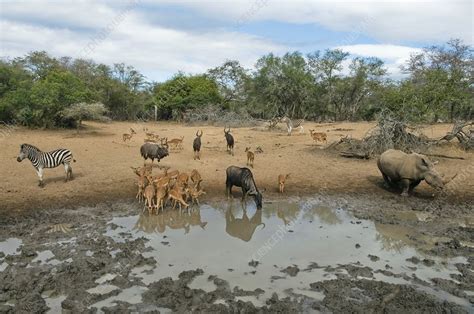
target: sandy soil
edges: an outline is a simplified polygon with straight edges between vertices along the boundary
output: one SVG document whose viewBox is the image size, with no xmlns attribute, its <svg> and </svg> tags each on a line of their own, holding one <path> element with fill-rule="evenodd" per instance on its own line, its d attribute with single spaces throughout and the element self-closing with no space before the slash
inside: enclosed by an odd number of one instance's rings
<svg viewBox="0 0 474 314">
<path fill-rule="evenodd" d="M 236 140 L 235 156 L 227 155 L 222 127 L 200 127 L 204 131 L 202 161 L 194 161 L 191 146 L 197 128 L 168 123 L 147 124 L 148 129 L 168 138 L 184 137 L 184 148 L 161 161 L 160 165 L 183 171 L 200 170 L 207 195 L 200 202 L 223 204 L 225 169 L 230 165 L 244 166 L 246 162 L 245 146 L 261 146 L 264 152 L 256 155 L 254 173 L 258 186 L 265 189 L 263 214 L 267 227 L 247 243 L 226 235 L 228 221 L 210 221 L 206 229 L 195 224 L 189 235 L 185 230 L 174 230 L 182 221 L 173 219 L 173 229 L 161 235 L 153 231 L 144 237 L 131 227 L 126 230 L 111 222 L 116 218 L 135 217 L 143 206 L 135 201 L 136 176 L 129 167 L 143 165 L 139 150 L 144 138 L 143 125 L 116 122 L 110 124 L 86 123 L 87 127 L 79 132 L 68 130 L 51 131 L 16 129 L 0 138 L 0 175 L 0 282 L 7 283 L 0 293 L 0 312 L 45 312 L 48 308 L 67 313 L 85 312 L 97 307 L 106 313 L 160 311 L 164 308 L 179 312 L 245 312 L 276 313 L 320 311 L 338 313 L 354 312 L 421 313 L 445 312 L 456 313 L 472 312 L 474 301 L 474 213 L 472 205 L 474 198 L 474 154 L 465 152 L 450 144 L 432 152 L 462 157 L 462 160 L 439 158 L 438 170 L 447 174 L 459 173 L 446 194 L 437 194 L 425 183 L 420 184 L 413 196 L 406 198 L 385 189 L 374 160 L 346 159 L 315 145 L 307 132 L 288 137 L 283 129 L 270 132 L 263 127 L 233 129 Z M 309 229 L 299 226 L 286 235 L 289 241 L 299 232 L 313 249 L 303 248 L 300 253 L 315 263 L 297 265 L 287 251 L 280 260 L 253 267 L 245 255 L 240 259 L 231 259 L 239 265 L 220 274 L 163 262 L 168 253 L 178 260 L 189 260 L 199 264 L 202 259 L 182 243 L 193 242 L 193 249 L 210 242 L 198 240 L 211 238 L 233 241 L 231 246 L 210 246 L 218 251 L 250 249 L 267 239 L 261 235 L 277 220 L 297 220 L 299 206 L 283 206 L 281 211 L 271 208 L 293 196 L 311 195 L 322 207 L 316 216 L 301 216 Z M 27 142 L 46 150 L 64 147 L 71 149 L 77 162 L 73 164 L 75 180 L 65 183 L 63 168 L 45 170 L 45 188 L 38 187 L 36 174 L 28 160 L 18 163 L 16 159 L 20 144 Z M 235 285 L 223 279 L 227 272 L 248 278 L 265 273 L 266 265 L 275 270 L 272 277 L 284 284 L 291 278 L 309 280 L 307 295 L 294 293 L 284 297 L 274 294 L 260 305 L 242 301 L 262 294 L 264 290 Z M 369 123 L 306 124 L 306 130 L 313 128 L 327 132 L 329 144 L 348 134 L 359 139 L 374 125 Z M 317 265 L 325 254 L 315 248 L 313 241 L 319 241 L 323 248 L 333 222 L 330 213 L 350 211 L 352 216 L 327 251 L 336 255 L 325 264 Z M 370 227 L 372 223 L 385 251 L 395 254 L 389 258 L 371 244 L 352 244 L 349 251 L 335 244 L 355 240 L 358 234 L 370 239 L 368 231 L 346 234 L 350 226 Z M 432 138 L 443 136 L 452 126 L 446 124 L 426 127 L 423 133 Z M 284 196 L 277 193 L 277 176 L 281 173 L 291 173 Z M 172 271 L 180 275 L 146 282 L 141 275 Z M 396 258 L 407 247 L 416 249 L 416 256 L 401 261 L 402 271 L 398 269 Z M 151 218 L 143 213 L 135 224 L 164 222 L 165 212 Z M 124 145 L 121 137 L 131 126 L 139 133 Z M 430 272 L 432 268 L 436 277 L 426 281 L 413 272 Z M 309 238 L 305 230 L 311 231 L 312 225 L 319 231 Z M 201 214 L 211 216 L 212 210 L 207 208 Z M 8 242 L 16 239 L 22 246 Z M 117 300 L 112 304 L 105 302 L 111 298 Z M 210 282 L 214 290 L 205 290 Z M 318 277 L 321 272 L 331 277 Z M 322 293 L 325 298 L 313 298 Z M 117 242 L 112 233 L 120 236 Z"/>
<path fill-rule="evenodd" d="M 393 192 L 385 190 L 374 160 L 359 160 L 343 158 L 324 150 L 312 141 L 307 130 L 312 128 L 328 133 L 328 143 L 338 140 L 342 136 L 349 135 L 355 138 L 360 138 L 373 127 L 373 123 L 343 123 L 321 124 L 307 123 L 303 135 L 296 131 L 290 138 L 282 128 L 271 132 L 262 127 L 232 129 L 232 133 L 236 139 L 235 156 L 230 156 L 226 151 L 224 135 L 221 127 L 205 126 L 186 126 L 163 122 L 142 124 L 119 122 L 107 124 L 87 122 L 84 129 L 79 132 L 72 130 L 33 130 L 18 128 L 1 137 L 0 172 L 2 179 L 0 183 L 1 210 L 13 212 L 34 208 L 56 208 L 62 206 L 90 205 L 112 200 L 132 198 L 136 193 L 135 176 L 129 167 L 144 164 L 139 152 L 145 136 L 143 126 L 169 139 L 184 136 L 184 149 L 171 154 L 159 164 L 183 171 L 199 170 L 203 176 L 207 198 L 220 197 L 224 194 L 225 170 L 229 165 L 245 166 L 246 162 L 245 146 L 262 147 L 264 152 L 256 155 L 254 173 L 258 187 L 266 189 L 266 196 L 277 197 L 277 176 L 281 173 L 292 173 L 287 185 L 287 195 L 300 195 L 324 192 L 328 194 L 349 193 L 377 194 L 388 197 L 399 197 Z M 36 173 L 28 160 L 19 163 L 15 160 L 21 143 L 31 143 L 46 151 L 61 147 L 69 148 L 77 161 L 73 165 L 75 180 L 64 183 L 64 169 L 61 167 L 45 170 L 45 188 L 38 188 Z M 450 198 L 453 202 L 474 200 L 474 154 L 465 152 L 453 145 L 446 145 L 440 153 L 464 157 L 464 160 L 431 158 L 439 161 L 438 169 L 446 174 L 461 173 L 450 188 Z M 201 161 L 193 161 L 192 142 L 197 128 L 204 131 Z M 442 136 L 452 128 L 448 123 L 425 127 L 422 132 L 433 139 Z M 425 182 L 417 188 L 415 197 L 431 199 L 434 192 Z M 132 126 L 138 133 L 131 141 L 123 144 L 121 137 Z"/>
</svg>

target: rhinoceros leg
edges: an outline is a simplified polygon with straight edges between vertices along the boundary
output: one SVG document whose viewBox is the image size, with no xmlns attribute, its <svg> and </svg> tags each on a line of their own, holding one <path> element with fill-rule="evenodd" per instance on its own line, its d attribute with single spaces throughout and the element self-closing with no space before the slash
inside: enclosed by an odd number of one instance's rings
<svg viewBox="0 0 474 314">
<path fill-rule="evenodd" d="M 383 173 L 382 174 L 383 178 L 387 186 L 390 187 L 392 186 L 392 182 L 390 180 L 388 176 Z"/>
<path fill-rule="evenodd" d="M 401 196 L 409 196 L 408 192 L 409 192 L 410 187 L 411 183 L 411 180 L 405 179 L 403 179 L 399 182 L 401 182 L 402 191 Z"/>
<path fill-rule="evenodd" d="M 408 192 L 411 193 L 416 186 L 418 186 L 421 181 L 422 180 L 414 180 L 416 181 L 411 181 L 410 183 Z"/>
</svg>

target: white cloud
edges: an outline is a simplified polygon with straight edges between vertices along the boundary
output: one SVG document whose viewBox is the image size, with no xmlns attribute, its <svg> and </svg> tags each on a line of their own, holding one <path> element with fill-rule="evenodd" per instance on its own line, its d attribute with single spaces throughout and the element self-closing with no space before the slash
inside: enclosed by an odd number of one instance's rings
<svg viewBox="0 0 474 314">
<path fill-rule="evenodd" d="M 377 39 L 381 45 L 352 45 L 355 39 L 348 35 L 340 39 L 341 48 L 355 55 L 379 57 L 385 61 L 390 72 L 399 76 L 399 68 L 416 48 L 402 46 L 401 41 L 415 41 L 428 44 L 443 42 L 453 37 L 460 38 L 472 44 L 473 18 L 471 1 L 404 0 L 400 1 L 363 1 L 347 0 L 343 1 L 301 0 L 288 1 L 280 0 L 196 1 L 162 0 L 157 4 L 152 0 L 106 1 L 94 1 L 90 0 L 58 2 L 42 0 L 22 2 L 1 1 L 0 42 L 0 56 L 21 56 L 33 50 L 45 50 L 56 56 L 80 56 L 83 49 L 89 45 L 95 49 L 87 56 L 98 62 L 109 64 L 123 62 L 133 65 L 143 72 L 152 74 L 151 79 L 162 79 L 179 70 L 189 73 L 197 73 L 220 64 L 226 59 L 238 59 L 245 67 L 251 67 L 261 55 L 271 52 L 279 54 L 291 49 L 267 39 L 243 33 L 239 27 L 250 21 L 276 21 L 297 24 L 307 23 L 321 25 L 333 31 L 354 32 Z M 172 15 L 175 7 L 187 8 L 195 15 L 195 25 L 208 21 L 218 21 L 222 28 L 216 27 L 204 33 L 191 29 L 194 22 L 182 28 L 167 26 L 149 17 L 158 9 L 161 15 L 168 13 Z M 114 23 L 127 7 L 135 3 L 136 7 L 126 13 L 120 23 Z M 107 32 L 104 40 L 96 40 L 108 25 L 112 30 Z M 163 5 L 168 6 L 168 10 L 159 10 Z"/>
<path fill-rule="evenodd" d="M 423 51 L 419 48 L 416 48 L 404 46 L 381 44 L 358 44 L 356 45 L 349 45 L 334 47 L 349 53 L 354 56 L 369 57 L 376 57 L 382 59 L 385 63 L 385 67 L 390 75 L 394 78 L 399 78 L 403 76 L 401 72 L 400 66 L 404 65 L 411 55 Z"/>
<path fill-rule="evenodd" d="M 185 1 L 167 0 L 160 3 L 176 3 L 216 18 L 235 21 L 244 20 L 253 21 L 270 20 L 300 24 L 309 23 L 319 24 L 332 30 L 350 32 L 359 27 L 366 34 L 382 42 L 418 41 L 428 43 L 435 42 L 444 42 L 452 38 L 461 38 L 466 42 L 472 44 L 474 35 L 473 28 L 473 2 L 469 0 L 401 0 L 397 1 L 389 0 L 345 0 L 341 1 L 317 0 L 295 0 L 291 1 L 267 0 L 208 1 Z"/>
<path fill-rule="evenodd" d="M 162 79 L 178 71 L 183 71 L 187 73 L 196 73 L 203 72 L 210 68 L 221 64 L 227 59 L 238 59 L 245 67 L 251 67 L 261 55 L 271 52 L 279 53 L 287 49 L 262 38 L 237 32 L 218 30 L 200 34 L 167 28 L 156 25 L 149 24 L 136 12 L 132 10 L 120 19 L 121 9 L 115 9 L 114 14 L 107 13 L 108 20 L 104 20 L 90 32 L 75 31 L 69 27 L 50 27 L 39 24 L 21 22 L 3 19 L 0 23 L 1 30 L 0 37 L 1 42 L 0 53 L 2 57 L 10 56 L 12 57 L 21 56 L 33 50 L 45 50 L 55 56 L 87 57 L 99 62 L 110 64 L 121 62 L 133 65 L 145 73 L 154 73 L 152 79 Z M 109 31 L 104 30 L 110 25 Z M 81 12 L 80 16 L 88 14 Z M 67 19 L 63 15 L 60 19 Z M 58 11 L 64 13 L 62 9 Z"/>
</svg>

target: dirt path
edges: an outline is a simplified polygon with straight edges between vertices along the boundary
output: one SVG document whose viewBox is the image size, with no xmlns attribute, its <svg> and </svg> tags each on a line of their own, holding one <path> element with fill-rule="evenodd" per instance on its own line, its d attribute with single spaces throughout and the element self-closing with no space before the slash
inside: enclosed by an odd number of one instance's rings
<svg viewBox="0 0 474 314">
<path fill-rule="evenodd" d="M 0 170 L 2 177 L 0 188 L 1 209 L 11 211 L 35 208 L 56 208 L 62 206 L 76 206 L 80 204 L 93 204 L 111 200 L 132 198 L 135 194 L 135 176 L 129 167 L 143 164 L 139 151 L 145 136 L 143 129 L 144 124 L 120 123 L 101 124 L 89 122 L 86 129 L 78 133 L 73 130 L 56 130 L 52 131 L 17 129 L 1 139 Z M 234 158 L 226 153 L 222 128 L 209 126 L 199 127 L 204 133 L 203 140 L 202 161 L 192 160 L 192 141 L 197 128 L 162 122 L 157 124 L 147 123 L 146 128 L 170 139 L 184 136 L 184 148 L 166 158 L 159 164 L 183 171 L 190 171 L 196 167 L 202 174 L 208 199 L 222 196 L 224 192 L 225 170 L 229 165 L 245 166 L 246 160 L 245 147 L 262 147 L 264 153 L 256 155 L 254 173 L 259 188 L 265 188 L 267 196 L 275 197 L 277 193 L 277 176 L 281 173 L 291 173 L 287 186 L 287 195 L 300 195 L 324 192 L 329 194 L 348 193 L 374 193 L 394 197 L 393 193 L 382 189 L 382 181 L 374 160 L 356 160 L 343 158 L 323 150 L 311 140 L 307 130 L 311 128 L 328 133 L 328 143 L 347 135 L 360 139 L 371 127 L 372 123 L 305 124 L 305 134 L 294 133 L 290 138 L 283 129 L 270 132 L 263 127 L 232 129 L 236 142 Z M 15 160 L 21 143 L 31 143 L 46 151 L 61 147 L 71 149 L 77 162 L 73 164 L 75 179 L 65 184 L 63 167 L 45 170 L 45 188 L 37 188 L 37 176 L 29 161 L 25 160 L 20 164 Z M 474 154 L 464 152 L 452 146 L 447 146 L 442 153 L 465 157 L 465 160 L 439 159 L 438 170 L 450 174 L 472 168 L 474 164 Z M 474 188 L 473 171 L 466 171 L 465 175 L 459 177 L 452 190 L 453 201 L 474 199 Z M 451 125 L 444 124 L 425 127 L 424 132 L 427 136 L 435 138 L 444 135 Z M 418 197 L 430 199 L 434 191 L 424 183 L 417 188 Z M 122 134 L 128 131 L 133 126 L 138 134 L 125 144 L 121 140 Z"/>
</svg>

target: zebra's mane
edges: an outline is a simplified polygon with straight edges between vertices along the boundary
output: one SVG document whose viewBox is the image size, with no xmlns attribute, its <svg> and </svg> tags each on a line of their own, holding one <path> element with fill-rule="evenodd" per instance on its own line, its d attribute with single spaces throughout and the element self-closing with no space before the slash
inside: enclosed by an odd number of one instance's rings
<svg viewBox="0 0 474 314">
<path fill-rule="evenodd" d="M 28 148 L 33 149 L 39 152 L 41 152 L 41 150 L 35 146 L 33 145 L 24 143 L 24 144 L 21 145 L 22 148 Z"/>
</svg>

